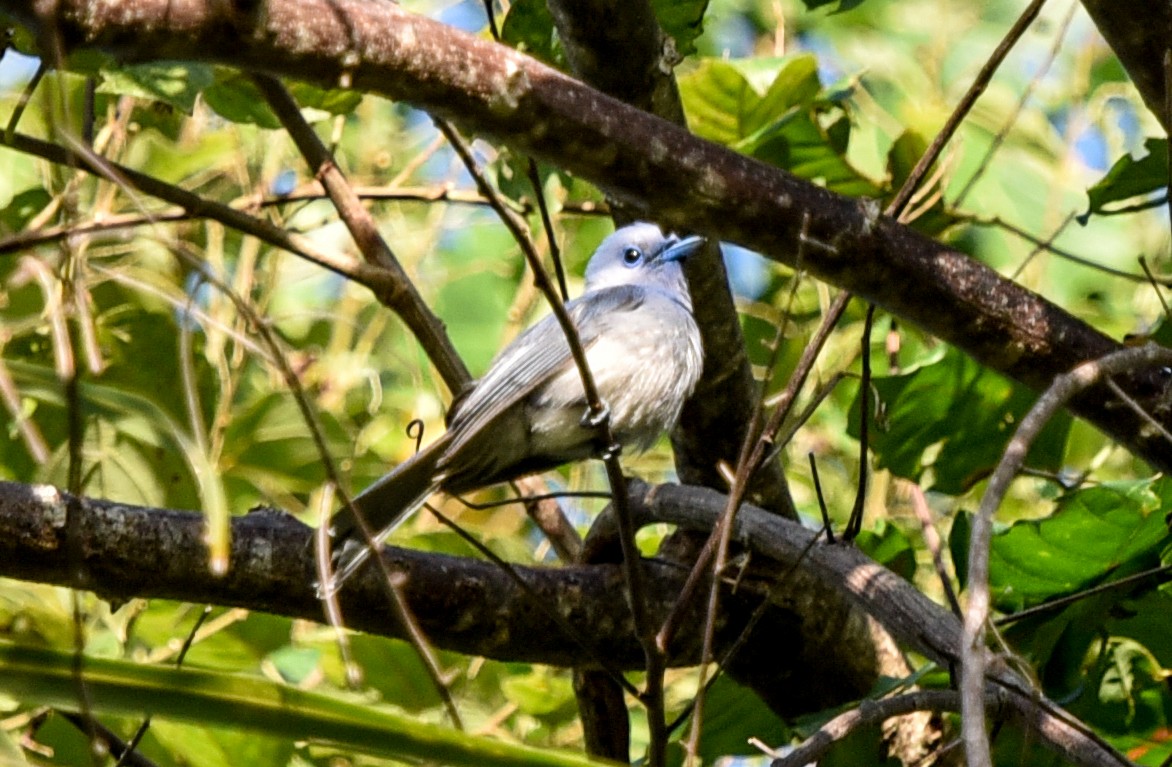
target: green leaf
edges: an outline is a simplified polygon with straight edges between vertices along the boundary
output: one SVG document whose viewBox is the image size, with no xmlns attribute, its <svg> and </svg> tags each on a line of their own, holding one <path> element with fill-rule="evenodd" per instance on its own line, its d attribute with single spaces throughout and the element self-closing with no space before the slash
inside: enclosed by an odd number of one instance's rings
<svg viewBox="0 0 1172 767">
<path fill-rule="evenodd" d="M 900 189 L 927 150 L 928 142 L 916 131 L 904 131 L 895 141 L 888 153 L 888 169 L 890 185 L 893 190 Z M 939 195 L 929 208 L 918 210 L 917 215 L 912 224 L 915 229 L 931 236 L 938 236 L 958 220 L 946 210 L 943 195 Z M 930 170 L 926 178 L 931 178 Z M 936 168 L 938 164 L 933 164 L 932 168 Z"/>
<path fill-rule="evenodd" d="M 484 767 L 527 765 L 554 767 L 587 767 L 597 764 L 584 757 L 548 748 L 536 748 L 494 740 L 420 722 L 367 701 L 355 702 L 305 691 L 259 678 L 199 670 L 163 668 L 116 660 L 84 658 L 82 664 L 89 710 L 96 715 L 148 715 L 206 726 L 221 726 L 265 733 L 290 741 L 309 741 L 392 758 Z M 77 709 L 77 680 L 73 654 L 0 642 L 0 692 L 27 701 L 70 710 Z"/>
<path fill-rule="evenodd" d="M 856 539 L 856 545 L 865 553 L 878 563 L 909 581 L 913 580 L 916 568 L 916 554 L 911 541 L 898 527 L 882 520 L 874 530 L 863 530 Z"/>
<path fill-rule="evenodd" d="M 233 122 L 244 124 L 254 124 L 267 129 L 278 129 L 282 127 L 280 121 L 267 105 L 267 101 L 249 77 L 233 72 L 217 72 L 215 83 L 204 91 L 204 101 L 221 116 Z M 303 110 L 319 110 L 324 114 L 316 116 L 351 114 L 362 101 L 362 94 L 357 91 L 342 89 L 325 89 L 295 81 L 287 86 L 292 97 Z M 314 121 L 311 116 L 307 116 L 310 122 Z"/>
<path fill-rule="evenodd" d="M 1164 722 L 1160 704 L 1160 691 L 1168 677 L 1168 672 L 1163 671 L 1153 657 L 1138 643 L 1127 639 L 1110 641 L 1098 679 L 1098 700 L 1103 706 L 1091 719 L 1095 724 L 1114 732 L 1151 732 Z"/>
<path fill-rule="evenodd" d="M 688 124 L 692 132 L 701 137 L 722 144 L 731 145 L 745 136 L 743 122 L 746 102 L 753 104 L 760 100 L 760 96 L 736 67 L 725 61 L 714 59 L 704 59 L 695 71 L 679 78 L 679 88 L 687 116 Z"/>
<path fill-rule="evenodd" d="M 705 710 L 700 741 L 700 755 L 702 764 L 715 764 L 721 757 L 741 755 L 755 755 L 761 752 L 749 742 L 749 738 L 757 738 L 769 745 L 784 745 L 791 737 L 790 729 L 753 692 L 723 675 L 706 692 Z"/>
<path fill-rule="evenodd" d="M 208 65 L 171 62 L 151 62 L 142 64 L 121 66 L 102 70 L 98 92 L 148 99 L 165 103 L 187 114 L 192 114 L 197 96 L 214 81 L 212 70 Z"/>
<path fill-rule="evenodd" d="M 990 553 L 990 584 L 997 610 L 1012 612 L 1091 589 L 1159 565 L 1161 553 L 1172 541 L 1162 513 L 1172 499 L 1172 482 L 1161 480 L 1106 484 L 1069 494 L 1059 501 L 1055 512 L 1042 520 L 1018 522 L 992 538 Z M 1012 624 L 1005 633 L 1011 642 L 1038 662 L 1042 680 L 1050 694 L 1067 698 L 1085 685 L 1085 659 L 1089 650 L 1108 632 L 1134 633 L 1138 640 L 1164 645 L 1172 627 L 1168 614 L 1144 615 L 1144 621 L 1125 620 L 1135 612 L 1135 599 L 1152 593 L 1159 581 L 1149 579 L 1119 588 L 1101 590 L 1053 610 L 1034 614 Z"/>
<path fill-rule="evenodd" d="M 928 468 L 933 472 L 932 490 L 955 495 L 963 493 L 993 470 L 1021 418 L 1035 402 L 1037 394 L 983 367 L 951 347 L 941 359 L 899 376 L 873 378 L 872 385 L 881 405 L 870 428 L 870 444 L 878 467 L 918 483 Z M 1071 417 L 1063 413 L 1051 420 L 1033 445 L 1027 457 L 1028 466 L 1053 471 L 1060 469 Z M 858 438 L 859 404 L 857 398 L 851 407 L 848 434 Z"/>
<path fill-rule="evenodd" d="M 839 13 L 848 11 L 858 7 L 865 1 L 863 0 L 803 0 L 804 5 L 810 10 L 815 10 L 829 5 L 833 5 L 837 3 L 837 7 L 832 10 L 833 13 Z"/>
<path fill-rule="evenodd" d="M 680 79 L 680 91 L 691 130 L 698 135 L 822 184 L 839 193 L 857 196 L 879 196 L 881 188 L 858 172 L 844 157 L 849 138 L 849 121 L 825 119 L 828 112 L 841 111 L 841 94 L 831 97 L 824 92 L 818 77 L 817 58 L 804 54 L 791 57 L 745 61 L 704 60 L 696 70 Z"/>
<path fill-rule="evenodd" d="M 216 82 L 205 90 L 203 95 L 206 103 L 220 116 L 232 122 L 244 124 L 254 124 L 260 127 L 273 130 L 281 128 L 281 124 L 277 117 L 269 108 L 261 92 L 247 77 L 237 74 L 217 75 Z"/>
<path fill-rule="evenodd" d="M 703 33 L 703 21 L 709 0 L 652 0 L 652 6 L 660 26 L 664 33 L 674 39 L 676 52 L 683 57 L 696 52 L 695 40 Z"/>
<path fill-rule="evenodd" d="M 1038 604 L 1056 597 L 1068 595 L 1118 576 L 1156 565 L 1161 548 L 1172 542 L 1161 511 L 1162 497 L 1170 483 L 1162 480 L 1105 484 L 1072 493 L 1059 501 L 1056 511 L 1044 519 L 1018 522 L 993 538 L 990 553 L 990 585 L 998 595 L 997 608 L 1008 612 Z"/>
<path fill-rule="evenodd" d="M 967 578 L 969 563 L 969 551 L 971 539 L 972 523 L 972 514 L 961 510 L 956 515 L 949 533 L 949 551 L 953 564 L 954 574 L 961 589 L 967 587 Z"/>
<path fill-rule="evenodd" d="M 535 716 L 546 716 L 561 710 L 570 710 L 574 704 L 574 694 L 572 682 L 567 675 L 542 666 L 526 674 L 518 674 L 507 677 L 502 681 L 501 690 L 505 697 L 523 712 Z"/>
<path fill-rule="evenodd" d="M 324 89 L 302 82 L 290 82 L 287 87 L 297 104 L 304 109 L 317 109 L 332 115 L 342 115 L 352 113 L 362 102 L 363 94 L 359 91 L 343 89 Z"/>
<path fill-rule="evenodd" d="M 0 231 L 7 233 L 13 233 L 21 231 L 32 218 L 49 204 L 52 198 L 46 189 L 39 187 L 23 190 L 14 196 L 9 204 L 0 213 Z"/>
<path fill-rule="evenodd" d="M 1150 195 L 1168 186 L 1169 171 L 1168 166 L 1168 138 L 1148 138 L 1145 143 L 1147 154 L 1137 159 L 1127 155 L 1116 161 L 1105 177 L 1088 190 L 1089 210 L 1078 219 L 1085 224 L 1091 214 L 1111 215 L 1108 205 Z"/>
</svg>

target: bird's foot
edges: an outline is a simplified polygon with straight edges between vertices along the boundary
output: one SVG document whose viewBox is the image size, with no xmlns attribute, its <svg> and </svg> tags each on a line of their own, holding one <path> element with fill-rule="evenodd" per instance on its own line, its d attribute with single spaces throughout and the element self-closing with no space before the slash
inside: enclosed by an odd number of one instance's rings
<svg viewBox="0 0 1172 767">
<path fill-rule="evenodd" d="M 599 456 L 602 460 L 607 461 L 617 458 L 622 454 L 622 444 L 615 442 L 601 452 Z"/>
<path fill-rule="evenodd" d="M 603 401 L 600 408 L 597 412 L 592 408 L 588 408 L 581 418 L 580 422 L 581 426 L 592 429 L 597 428 L 607 421 L 610 417 L 610 407 Z"/>
</svg>

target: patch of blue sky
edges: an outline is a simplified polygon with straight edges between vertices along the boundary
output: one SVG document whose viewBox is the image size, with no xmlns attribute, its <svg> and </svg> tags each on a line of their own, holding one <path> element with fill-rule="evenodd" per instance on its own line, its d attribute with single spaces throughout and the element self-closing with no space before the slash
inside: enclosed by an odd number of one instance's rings
<svg viewBox="0 0 1172 767">
<path fill-rule="evenodd" d="M 476 33 L 487 27 L 487 20 L 483 3 L 478 0 L 464 0 L 443 8 L 436 17 L 438 21 L 469 33 Z M 498 14 L 498 24 L 502 21 Z"/>
<path fill-rule="evenodd" d="M 26 55 L 9 48 L 4 53 L 0 61 L 0 94 L 23 89 L 33 76 L 40 64 L 40 58 Z"/>
<path fill-rule="evenodd" d="M 736 297 L 754 301 L 761 297 L 770 284 L 770 263 L 758 253 L 734 244 L 724 243 L 722 247 L 725 266 L 728 273 L 731 289 Z"/>
</svg>

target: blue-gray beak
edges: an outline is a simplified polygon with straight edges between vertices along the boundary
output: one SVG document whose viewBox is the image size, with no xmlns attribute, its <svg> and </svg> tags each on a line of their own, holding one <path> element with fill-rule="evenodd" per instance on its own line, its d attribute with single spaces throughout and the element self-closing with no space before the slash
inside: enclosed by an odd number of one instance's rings
<svg viewBox="0 0 1172 767">
<path fill-rule="evenodd" d="M 705 244 L 706 240 L 704 237 L 696 235 L 685 238 L 672 244 L 660 253 L 659 258 L 663 262 L 677 261 L 688 257 L 696 252 Z"/>
</svg>

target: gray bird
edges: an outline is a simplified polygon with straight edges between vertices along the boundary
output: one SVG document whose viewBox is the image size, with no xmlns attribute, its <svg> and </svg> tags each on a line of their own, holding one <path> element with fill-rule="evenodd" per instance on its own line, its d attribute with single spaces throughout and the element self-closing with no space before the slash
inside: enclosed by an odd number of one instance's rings
<svg viewBox="0 0 1172 767">
<path fill-rule="evenodd" d="M 517 337 L 496 358 L 483 378 L 451 407 L 446 434 L 375 482 L 353 500 L 371 530 L 381 530 L 381 539 L 437 490 L 459 494 L 590 457 L 598 453 L 598 429 L 589 423 L 583 387 L 567 341 L 555 317 L 549 315 Z M 703 238 L 667 236 L 653 223 L 636 223 L 617 230 L 602 242 L 587 265 L 584 295 L 565 304 L 581 339 L 599 394 L 608 408 L 613 434 L 621 444 L 644 450 L 675 423 L 702 372 L 701 336 L 692 314 L 692 304 L 680 262 L 703 244 Z M 333 583 L 340 584 L 365 560 L 368 552 L 353 514 L 346 508 L 334 517 L 332 529 L 339 568 Z"/>
</svg>

